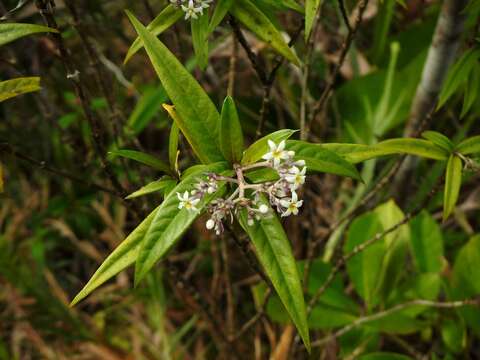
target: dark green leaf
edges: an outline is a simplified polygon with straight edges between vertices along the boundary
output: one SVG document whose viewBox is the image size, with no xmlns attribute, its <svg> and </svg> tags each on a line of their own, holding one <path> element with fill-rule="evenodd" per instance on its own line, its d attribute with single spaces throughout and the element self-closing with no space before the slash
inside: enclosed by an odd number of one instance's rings
<svg viewBox="0 0 480 360">
<path fill-rule="evenodd" d="M 141 163 L 151 167 L 157 170 L 170 174 L 171 170 L 168 164 L 157 158 L 153 156 L 139 151 L 129 150 L 114 150 L 108 153 L 115 156 L 119 156 L 133 160 Z"/>
<path fill-rule="evenodd" d="M 157 36 L 166 30 L 184 16 L 184 12 L 180 9 L 170 4 L 146 27 L 153 35 Z M 133 43 L 127 53 L 124 63 L 127 63 L 134 54 L 143 47 L 143 42 L 139 36 Z"/>
<path fill-rule="evenodd" d="M 411 241 L 414 258 L 418 270 L 424 273 L 433 272 L 440 272 L 443 267 L 443 237 L 439 226 L 431 216 L 425 210 L 411 221 L 411 230 L 412 232 Z"/>
<path fill-rule="evenodd" d="M 350 163 L 334 152 L 326 149 L 322 145 L 314 144 L 302 141 L 291 140 L 287 142 L 287 149 L 290 150 L 295 151 L 295 159 L 301 159 L 305 160 L 308 171 L 330 173 L 338 175 L 351 177 L 361 181 L 361 177 L 356 168 Z"/>
<path fill-rule="evenodd" d="M 234 0 L 218 0 L 216 3 L 215 9 L 210 22 L 208 30 L 208 33 L 212 33 L 215 29 L 222 21 L 225 17 L 233 4 Z"/>
<path fill-rule="evenodd" d="M 200 68 L 200 69 L 204 70 L 208 64 L 208 56 L 209 52 L 208 43 L 208 16 L 209 15 L 205 14 L 196 19 L 191 18 L 191 25 L 192 41 L 195 53 L 197 64 Z"/>
<path fill-rule="evenodd" d="M 220 147 L 225 158 L 232 163 L 239 163 L 242 158 L 242 156 L 244 145 L 243 133 L 237 111 L 234 101 L 229 95 L 225 100 L 223 104 L 221 115 L 220 138 Z"/>
<path fill-rule="evenodd" d="M 307 349 L 310 350 L 310 343 L 306 311 L 302 288 L 291 246 L 287 238 L 283 228 L 277 217 L 273 215 L 269 218 L 256 222 L 251 227 L 247 223 L 247 216 L 244 211 L 239 214 L 239 221 L 242 226 L 249 236 L 255 248 L 256 254 L 266 273 L 270 279 L 285 308 L 289 314 L 299 333 Z"/>
<path fill-rule="evenodd" d="M 4 45 L 25 36 L 38 33 L 52 32 L 57 33 L 59 32 L 55 29 L 39 25 L 22 23 L 4 23 L 0 25 L 0 46 Z"/>
<path fill-rule="evenodd" d="M 464 99 L 461 113 L 460 117 L 463 118 L 468 112 L 474 104 L 478 99 L 480 88 L 480 68 L 477 66 L 473 68 L 472 72 L 468 78 L 466 85 Z"/>
<path fill-rule="evenodd" d="M 278 144 L 283 140 L 286 140 L 296 132 L 295 130 L 285 129 L 284 130 L 280 130 L 270 134 L 258 140 L 247 148 L 244 152 L 241 163 L 242 165 L 246 165 L 254 163 L 261 159 L 263 155 L 269 151 L 268 140 L 272 140 L 274 142 Z"/>
<path fill-rule="evenodd" d="M 138 135 L 154 118 L 161 108 L 162 104 L 169 99 L 162 85 L 157 87 L 147 89 L 136 105 L 129 118 L 127 124 L 128 124 L 128 128 L 134 135 Z"/>
<path fill-rule="evenodd" d="M 299 65 L 300 62 L 296 54 L 293 52 L 285 41 L 282 35 L 275 27 L 266 15 L 250 0 L 236 0 L 230 10 L 231 14 L 246 27 L 260 38 L 271 46 L 278 52 L 294 64 Z"/>
<path fill-rule="evenodd" d="M 174 119 L 195 153 L 203 163 L 210 163 L 224 160 L 218 145 L 218 131 L 220 120 L 220 116 L 214 104 L 199 84 L 168 49 L 165 45 L 146 29 L 131 13 L 126 12 L 142 40 L 153 65 L 167 93 L 175 106 L 178 116 Z"/>
<path fill-rule="evenodd" d="M 227 164 L 223 162 L 209 165 L 198 172 L 194 172 L 179 183 L 165 199 L 159 208 L 146 233 L 137 257 L 135 272 L 135 285 L 140 282 L 157 261 L 161 260 L 176 243 L 193 222 L 201 213 L 205 206 L 212 200 L 220 196 L 225 187 L 222 187 L 216 193 L 206 195 L 197 206 L 198 211 L 190 211 L 184 208 L 180 210 L 177 193 L 183 193 L 194 189 L 194 184 L 198 182 L 198 177 L 205 172 L 209 172 L 220 173 L 226 170 Z"/>
<path fill-rule="evenodd" d="M 411 357 L 400 354 L 388 352 L 374 352 L 376 353 L 372 353 L 358 357 L 358 360 L 412 360 L 412 358 Z"/>
<path fill-rule="evenodd" d="M 460 191 L 461 184 L 462 180 L 462 162 L 460 158 L 456 155 L 452 154 L 449 159 L 447 166 L 446 175 L 444 195 L 444 199 L 443 222 L 447 219 L 455 207 Z"/>
</svg>

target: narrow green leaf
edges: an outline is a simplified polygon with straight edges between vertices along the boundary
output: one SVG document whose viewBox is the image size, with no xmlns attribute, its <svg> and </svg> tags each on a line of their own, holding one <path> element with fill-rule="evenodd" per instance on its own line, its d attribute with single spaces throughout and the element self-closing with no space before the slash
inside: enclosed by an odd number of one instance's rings
<svg viewBox="0 0 480 360">
<path fill-rule="evenodd" d="M 260 2 L 279 10 L 286 10 L 290 9 L 302 14 L 304 13 L 304 9 L 303 8 L 297 1 L 293 0 L 257 0 Z"/>
<path fill-rule="evenodd" d="M 181 18 L 184 16 L 184 12 L 180 9 L 170 4 L 162 10 L 158 16 L 146 27 L 153 35 L 158 36 L 174 24 Z M 143 41 L 138 36 L 129 49 L 125 58 L 124 63 L 125 64 L 129 61 L 131 57 L 143 47 Z"/>
<path fill-rule="evenodd" d="M 270 134 L 258 140 L 251 145 L 244 151 L 241 163 L 243 165 L 251 164 L 256 162 L 261 159 L 263 155 L 269 151 L 268 140 L 272 140 L 274 142 L 278 144 L 283 140 L 287 140 L 297 131 L 288 129 L 283 129 Z"/>
<path fill-rule="evenodd" d="M 37 91 L 41 89 L 40 84 L 40 77 L 23 77 L 4 81 L 0 81 L 0 103 L 8 99 L 27 93 Z"/>
<path fill-rule="evenodd" d="M 223 20 L 227 14 L 233 4 L 234 0 L 218 0 L 215 7 L 209 26 L 208 31 L 209 34 L 213 32 L 216 28 Z"/>
<path fill-rule="evenodd" d="M 120 149 L 122 150 L 113 150 L 108 153 L 115 156 L 119 156 L 133 160 L 141 163 L 151 167 L 157 170 L 170 174 L 171 170 L 168 164 L 157 158 L 153 156 L 139 151 L 130 150 L 126 150 Z"/>
<path fill-rule="evenodd" d="M 436 145 L 449 152 L 453 151 L 454 145 L 450 139 L 444 135 L 438 132 L 434 131 L 426 131 L 422 133 L 422 137 L 432 142 Z"/>
<path fill-rule="evenodd" d="M 225 187 L 220 188 L 216 193 L 206 195 L 197 206 L 198 211 L 190 211 L 184 208 L 179 210 L 179 201 L 177 197 L 177 192 L 182 194 L 186 191 L 192 191 L 194 184 L 198 182 L 198 177 L 207 172 L 221 173 L 227 169 L 227 163 L 222 162 L 209 165 L 205 167 L 201 168 L 184 179 L 175 187 L 160 206 L 146 233 L 137 258 L 135 269 L 135 284 L 137 285 L 154 265 L 158 261 L 162 259 L 177 242 L 210 201 L 220 196 Z"/>
<path fill-rule="evenodd" d="M 473 68 L 472 72 L 468 78 L 465 89 L 464 99 L 461 113 L 460 118 L 463 118 L 477 101 L 480 89 L 480 68 L 477 66 Z"/>
<path fill-rule="evenodd" d="M 476 153 L 480 153 L 480 135 L 478 135 L 466 139 L 459 144 L 456 148 L 456 152 L 457 151 L 463 155 L 467 155 Z"/>
<path fill-rule="evenodd" d="M 73 300 L 70 305 L 73 306 L 79 302 L 101 285 L 114 276 L 135 262 L 140 245 L 146 233 L 146 232 L 159 209 L 159 206 L 147 216 L 136 229 L 132 231 L 128 237 L 110 254 L 97 270 L 85 286 L 76 296 Z"/>
<path fill-rule="evenodd" d="M 410 138 L 400 138 L 396 139 L 386 140 L 381 142 L 376 145 L 376 147 L 381 149 L 388 153 L 395 154 L 408 154 L 436 160 L 446 160 L 450 154 L 448 152 L 438 147 L 430 141 L 418 139 Z"/>
<path fill-rule="evenodd" d="M 303 141 L 289 140 L 287 143 L 287 149 L 290 150 L 295 151 L 295 159 L 299 160 L 301 159 L 305 160 L 308 171 L 329 173 L 343 176 L 347 176 L 361 181 L 361 177 L 356 168 L 350 163 L 334 152 L 326 149 L 322 145 L 309 143 Z"/>
<path fill-rule="evenodd" d="M 50 32 L 58 33 L 59 32 L 55 29 L 44 26 L 32 24 L 20 23 L 4 23 L 0 25 L 0 46 L 4 45 L 22 37 L 37 33 L 41 33 Z"/>
<path fill-rule="evenodd" d="M 127 11 L 128 16 L 144 44 L 145 48 L 161 82 L 173 103 L 178 114 L 176 121 L 178 126 L 189 142 L 194 152 L 203 163 L 211 163 L 224 160 L 218 145 L 218 132 L 220 120 L 220 116 L 214 104 L 199 84 L 162 42 L 146 29 L 131 13 Z"/>
<path fill-rule="evenodd" d="M 173 121 L 169 137 L 169 161 L 171 169 L 172 169 L 176 172 L 178 172 L 177 156 L 178 152 L 179 133 L 179 129 L 176 122 L 174 121 Z"/>
<path fill-rule="evenodd" d="M 239 163 L 242 158 L 242 156 L 244 145 L 243 133 L 234 100 L 229 95 L 225 100 L 223 104 L 221 115 L 220 138 L 220 146 L 224 157 L 232 163 Z"/>
<path fill-rule="evenodd" d="M 281 34 L 272 23 L 268 17 L 250 0 L 236 0 L 230 10 L 231 14 L 246 27 L 264 41 L 274 48 L 277 52 L 296 65 L 299 66 L 300 62 L 297 56 L 288 45 Z"/>
<path fill-rule="evenodd" d="M 305 3 L 305 38 L 307 42 L 308 40 L 313 27 L 313 23 L 316 15 L 319 10 L 322 3 L 322 0 L 306 0 Z"/>
<path fill-rule="evenodd" d="M 164 193 L 170 188 L 175 186 L 177 182 L 173 179 L 169 178 L 164 178 L 166 179 L 162 179 L 155 181 L 154 181 L 142 187 L 138 190 L 127 196 L 126 199 L 130 199 L 135 198 L 149 194 L 159 191 L 163 192 Z"/>
<path fill-rule="evenodd" d="M 250 226 L 247 223 L 247 216 L 245 212 L 241 212 L 238 217 L 240 224 L 249 236 L 255 248 L 256 254 L 266 273 L 270 279 L 276 291 L 297 329 L 308 351 L 310 351 L 310 343 L 305 303 L 301 284 L 297 268 L 290 244 L 282 226 L 277 217 L 273 214 L 269 219 L 264 219 Z"/>
<path fill-rule="evenodd" d="M 326 143 L 321 145 L 322 147 L 333 152 L 342 157 L 347 161 L 353 164 L 356 164 L 364 161 L 383 156 L 392 154 L 393 152 L 383 149 L 372 146 L 361 144 L 335 143 Z"/>
<path fill-rule="evenodd" d="M 472 48 L 463 54 L 461 58 L 455 63 L 448 73 L 447 77 L 440 93 L 437 108 L 442 107 L 451 96 L 457 91 L 460 86 L 468 80 L 470 73 L 475 66 L 478 65 L 478 60 L 480 57 L 480 48 Z"/>
<path fill-rule="evenodd" d="M 444 201 L 443 222 L 447 219 L 454 209 L 459 196 L 462 179 L 462 161 L 457 155 L 453 154 L 449 158 L 447 166 L 444 195 Z"/>
<path fill-rule="evenodd" d="M 0 194 L 4 192 L 4 183 L 3 166 L 1 162 L 0 161 Z"/>
<path fill-rule="evenodd" d="M 191 27 L 192 41 L 194 49 L 196 61 L 200 69 L 204 70 L 208 64 L 208 55 L 209 51 L 208 44 L 208 15 L 203 13 L 199 18 L 195 19 L 191 19 Z"/>
</svg>

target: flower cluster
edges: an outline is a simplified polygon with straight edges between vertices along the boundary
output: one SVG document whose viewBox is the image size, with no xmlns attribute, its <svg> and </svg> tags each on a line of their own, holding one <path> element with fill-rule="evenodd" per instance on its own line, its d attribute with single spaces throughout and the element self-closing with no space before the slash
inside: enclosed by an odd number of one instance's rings
<svg viewBox="0 0 480 360">
<path fill-rule="evenodd" d="M 185 14 L 185 20 L 190 19 L 188 18 L 196 19 L 200 16 L 203 15 L 203 11 L 209 7 L 213 0 L 169 0 L 172 4 L 178 7 L 181 7 Z"/>
<path fill-rule="evenodd" d="M 194 185 L 194 189 L 183 194 L 177 193 L 180 209 L 184 208 L 191 211 L 197 211 L 196 206 L 205 195 L 215 193 L 219 188 L 219 182 L 227 182 L 235 188 L 228 198 L 217 198 L 209 204 L 208 209 L 209 218 L 206 224 L 207 229 L 216 231 L 217 236 L 224 231 L 224 221 L 233 222 L 234 214 L 243 209 L 246 209 L 248 225 L 252 226 L 255 221 L 269 216 L 272 208 L 284 217 L 298 214 L 299 210 L 303 204 L 303 200 L 299 199 L 297 191 L 305 182 L 307 168 L 304 160 L 294 160 L 295 152 L 285 150 L 285 140 L 277 144 L 269 139 L 268 143 L 270 150 L 261 158 L 265 161 L 245 166 L 235 165 L 236 177 L 227 177 L 214 174 L 207 174 L 206 179 L 201 179 Z M 245 175 L 250 170 L 259 168 L 271 168 L 278 174 L 278 180 L 252 184 L 245 182 Z"/>
</svg>

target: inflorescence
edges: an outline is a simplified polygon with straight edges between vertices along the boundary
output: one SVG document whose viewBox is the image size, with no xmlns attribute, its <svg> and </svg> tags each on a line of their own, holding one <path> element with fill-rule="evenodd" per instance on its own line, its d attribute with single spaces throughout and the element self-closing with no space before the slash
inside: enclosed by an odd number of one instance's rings
<svg viewBox="0 0 480 360">
<path fill-rule="evenodd" d="M 170 0 L 170 4 L 171 3 L 176 6 L 181 8 L 185 13 L 185 20 L 190 19 L 188 18 L 196 19 L 203 14 L 204 9 L 208 9 L 213 0 Z"/>
<path fill-rule="evenodd" d="M 306 175 L 305 160 L 294 160 L 295 152 L 285 150 L 285 141 L 281 141 L 278 145 L 269 139 L 270 151 L 261 158 L 265 161 L 243 166 L 239 165 L 234 166 L 236 177 L 230 177 L 223 176 L 213 173 L 208 173 L 204 179 L 199 179 L 190 192 L 186 191 L 182 194 L 177 192 L 177 196 L 179 200 L 179 209 L 185 208 L 190 211 L 197 211 L 196 206 L 206 194 L 212 194 L 219 190 L 219 182 L 227 182 L 237 187 L 228 198 L 217 198 L 209 204 L 207 211 L 210 216 L 206 223 L 206 229 L 213 230 L 219 235 L 224 232 L 224 221 L 228 220 L 233 223 L 234 214 L 243 209 L 247 211 L 247 221 L 249 226 L 253 225 L 255 221 L 270 216 L 271 208 L 275 209 L 283 217 L 297 215 L 303 203 L 298 197 L 297 191 L 304 184 Z M 253 184 L 246 182 L 244 174 L 246 171 L 259 168 L 271 168 L 277 172 L 279 179 L 275 181 L 269 181 Z"/>
</svg>

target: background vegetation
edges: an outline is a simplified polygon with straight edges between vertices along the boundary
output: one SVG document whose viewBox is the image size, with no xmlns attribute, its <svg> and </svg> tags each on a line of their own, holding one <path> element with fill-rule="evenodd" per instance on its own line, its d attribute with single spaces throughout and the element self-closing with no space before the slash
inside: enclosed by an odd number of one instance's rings
<svg viewBox="0 0 480 360">
<path fill-rule="evenodd" d="M 214 1 L 199 20 L 184 20 L 184 13 L 163 0 L 107 1 L 0 0 L 0 197 L 0 359 L 305 359 L 480 359 L 480 234 L 479 129 L 480 51 L 478 39 L 480 0 L 426 0 Z M 193 90 L 176 99 L 164 79 L 160 82 L 150 60 L 138 44 L 135 18 L 148 27 L 189 71 L 220 110 L 227 94 L 234 98 L 246 145 L 277 130 L 300 129 L 291 138 L 310 142 L 295 145 L 312 171 L 301 193 L 305 203 L 299 216 L 281 221 L 292 247 L 302 283 L 312 347 L 309 354 L 276 291 L 277 283 L 242 228 L 235 223 L 219 237 L 205 229 L 206 216 L 197 219 L 173 248 L 135 288 L 132 269 L 121 272 L 74 307 L 68 306 L 105 259 L 169 194 L 183 171 L 199 162 L 187 139 L 188 130 L 180 134 L 164 104 L 197 108 L 200 99 Z M 186 82 L 174 67 L 167 68 L 178 86 Z M 12 23 L 37 24 L 16 27 Z M 320 154 L 334 153 L 328 160 Z"/>
</svg>

